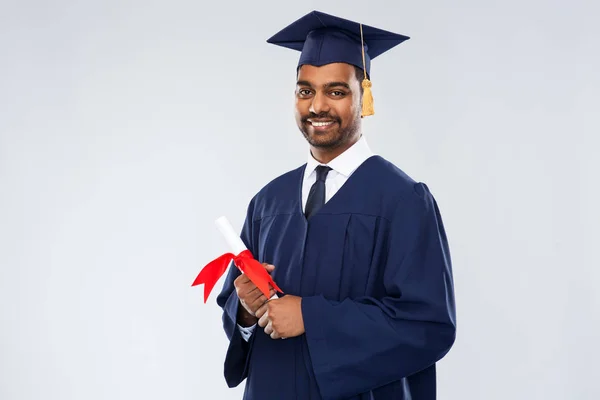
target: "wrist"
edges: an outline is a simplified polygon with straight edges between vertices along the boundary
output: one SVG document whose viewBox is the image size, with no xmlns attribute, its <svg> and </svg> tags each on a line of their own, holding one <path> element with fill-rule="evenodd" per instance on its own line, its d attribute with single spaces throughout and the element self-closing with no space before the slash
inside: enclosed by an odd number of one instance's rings
<svg viewBox="0 0 600 400">
<path fill-rule="evenodd" d="M 245 328 L 250 327 L 254 325 L 258 322 L 258 319 L 250 314 L 241 304 L 238 307 L 237 320 L 236 322 L 241 326 Z"/>
</svg>

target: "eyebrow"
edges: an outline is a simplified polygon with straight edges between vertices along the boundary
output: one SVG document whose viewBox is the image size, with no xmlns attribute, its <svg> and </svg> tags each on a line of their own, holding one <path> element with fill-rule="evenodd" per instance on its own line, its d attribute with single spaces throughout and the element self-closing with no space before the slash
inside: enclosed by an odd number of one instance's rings
<svg viewBox="0 0 600 400">
<path fill-rule="evenodd" d="M 343 87 L 349 89 L 350 89 L 350 87 L 348 83 L 340 81 L 335 81 L 333 82 L 329 82 L 323 85 L 324 90 L 325 89 L 335 87 Z M 312 86 L 310 82 L 302 80 L 299 80 L 297 83 L 298 86 L 307 86 L 312 88 Z"/>
</svg>

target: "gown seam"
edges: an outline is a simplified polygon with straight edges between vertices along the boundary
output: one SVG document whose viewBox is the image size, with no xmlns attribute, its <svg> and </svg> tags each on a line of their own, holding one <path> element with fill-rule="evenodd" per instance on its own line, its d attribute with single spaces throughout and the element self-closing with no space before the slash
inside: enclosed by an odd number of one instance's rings
<svg viewBox="0 0 600 400">
<path fill-rule="evenodd" d="M 394 220 L 382 215 L 366 213 L 354 212 L 329 212 L 327 213 L 320 213 L 320 215 L 355 215 L 371 217 L 378 218 L 382 219 L 388 222 L 392 222 Z M 294 215 L 298 214 L 294 212 L 292 213 L 280 213 L 265 215 L 253 220 L 252 223 L 257 223 L 261 222 L 264 218 L 272 218 L 282 216 L 287 216 Z M 394 213 L 395 215 L 395 210 Z"/>
</svg>

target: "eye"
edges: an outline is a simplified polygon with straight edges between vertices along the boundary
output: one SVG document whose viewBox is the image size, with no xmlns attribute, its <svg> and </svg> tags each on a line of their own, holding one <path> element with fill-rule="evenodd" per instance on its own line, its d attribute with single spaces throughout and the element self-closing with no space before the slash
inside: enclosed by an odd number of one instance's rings
<svg viewBox="0 0 600 400">
<path fill-rule="evenodd" d="M 332 91 L 331 94 L 335 97 L 341 97 L 345 95 L 345 92 L 341 91 Z"/>
<path fill-rule="evenodd" d="M 302 97 L 310 96 L 311 95 L 311 91 L 308 89 L 299 89 L 298 92 L 298 94 Z"/>
</svg>

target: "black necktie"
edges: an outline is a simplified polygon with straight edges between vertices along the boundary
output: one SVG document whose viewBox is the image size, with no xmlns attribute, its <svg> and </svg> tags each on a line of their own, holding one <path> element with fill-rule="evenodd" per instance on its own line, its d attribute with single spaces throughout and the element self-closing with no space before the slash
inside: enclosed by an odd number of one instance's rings
<svg viewBox="0 0 600 400">
<path fill-rule="evenodd" d="M 316 213 L 322 207 L 325 202 L 325 183 L 326 177 L 331 168 L 326 166 L 321 166 L 321 165 L 316 168 L 317 177 L 316 181 L 311 188 L 309 194 L 306 205 L 305 211 L 305 215 L 307 219 Z"/>
</svg>

